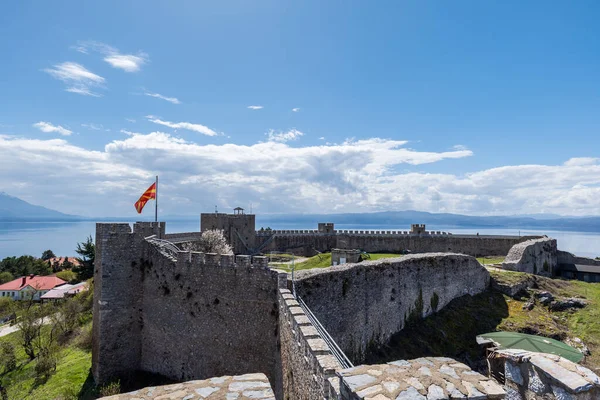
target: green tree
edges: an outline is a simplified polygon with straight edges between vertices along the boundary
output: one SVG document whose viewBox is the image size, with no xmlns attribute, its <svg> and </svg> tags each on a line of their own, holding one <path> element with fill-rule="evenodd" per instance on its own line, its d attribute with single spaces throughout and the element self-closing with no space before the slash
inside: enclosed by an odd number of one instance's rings
<svg viewBox="0 0 600 400">
<path fill-rule="evenodd" d="M 46 261 L 52 258 L 56 257 L 52 250 L 45 250 L 42 254 L 42 255 L 41 259 L 45 261 Z"/>
<path fill-rule="evenodd" d="M 74 271 L 65 270 L 57 273 L 56 274 L 57 277 L 67 282 L 73 282 L 77 281 L 77 275 Z"/>
<path fill-rule="evenodd" d="M 77 275 L 78 279 L 81 281 L 86 280 L 93 277 L 94 271 L 95 249 L 95 245 L 90 235 L 85 242 L 78 243 L 77 246 L 76 253 L 80 255 L 77 259 L 80 265 L 73 268 L 73 270 Z"/>
<path fill-rule="evenodd" d="M 2 272 L 0 272 L 0 284 L 1 284 L 12 281 L 14 278 L 14 277 L 10 272 L 6 271 Z"/>
</svg>

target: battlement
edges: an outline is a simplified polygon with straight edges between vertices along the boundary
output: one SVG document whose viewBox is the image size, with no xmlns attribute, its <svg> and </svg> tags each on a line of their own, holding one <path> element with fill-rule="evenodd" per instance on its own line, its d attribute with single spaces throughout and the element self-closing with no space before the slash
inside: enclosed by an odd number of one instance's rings
<svg viewBox="0 0 600 400">
<path fill-rule="evenodd" d="M 416 233 L 412 231 L 386 230 L 334 230 L 326 232 L 318 230 L 256 230 L 256 236 L 260 236 L 262 237 L 276 235 L 282 236 L 299 235 L 364 235 L 395 236 L 422 235 L 439 236 L 453 235 L 452 233 L 440 231 L 425 231 L 421 233 Z"/>
<path fill-rule="evenodd" d="M 186 265 L 190 267 L 201 267 L 205 266 L 216 267 L 243 267 L 268 268 L 268 257 L 262 256 L 236 255 L 238 256 L 212 253 L 206 253 L 191 251 L 181 251 L 177 253 L 176 260 L 178 265 Z"/>
</svg>

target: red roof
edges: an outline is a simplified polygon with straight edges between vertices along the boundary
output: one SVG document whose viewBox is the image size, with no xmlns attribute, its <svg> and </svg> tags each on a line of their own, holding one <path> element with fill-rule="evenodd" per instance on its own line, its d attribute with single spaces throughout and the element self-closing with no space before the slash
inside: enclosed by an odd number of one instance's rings
<svg viewBox="0 0 600 400">
<path fill-rule="evenodd" d="M 38 276 L 30 275 L 25 277 L 21 277 L 9 282 L 0 285 L 0 290 L 15 290 L 17 291 L 22 289 L 27 286 L 31 286 L 33 288 L 37 290 L 49 290 L 59 285 L 65 284 L 65 281 L 55 276 Z"/>
<path fill-rule="evenodd" d="M 51 265 L 58 264 L 56 265 L 62 266 L 62 264 L 66 261 L 68 261 L 75 266 L 79 266 L 81 264 L 80 263 L 77 258 L 73 257 L 54 257 L 47 260 L 47 262 Z"/>
</svg>

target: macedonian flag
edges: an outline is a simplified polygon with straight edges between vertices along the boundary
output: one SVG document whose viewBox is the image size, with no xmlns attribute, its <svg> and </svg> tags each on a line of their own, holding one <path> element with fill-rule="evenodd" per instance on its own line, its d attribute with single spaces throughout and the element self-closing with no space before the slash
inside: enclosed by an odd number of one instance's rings
<svg viewBox="0 0 600 400">
<path fill-rule="evenodd" d="M 155 182 L 148 188 L 134 205 L 138 213 L 141 213 L 148 200 L 152 199 L 156 199 L 156 182 Z"/>
</svg>

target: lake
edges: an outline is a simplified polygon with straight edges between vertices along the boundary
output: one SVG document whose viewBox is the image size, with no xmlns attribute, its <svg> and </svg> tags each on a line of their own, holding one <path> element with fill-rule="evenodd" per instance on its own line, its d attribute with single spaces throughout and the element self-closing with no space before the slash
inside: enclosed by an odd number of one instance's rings
<svg viewBox="0 0 600 400">
<path fill-rule="evenodd" d="M 95 221 L 83 221 L 81 222 L 0 222 L 0 259 L 10 256 L 31 255 L 40 257 L 44 250 L 50 249 L 58 256 L 76 256 L 75 249 L 78 242 L 83 242 L 90 234 L 93 238 L 95 234 Z M 559 249 L 571 252 L 581 256 L 594 257 L 600 256 L 600 233 L 557 231 L 551 231 L 479 228 L 475 227 L 454 227 L 427 225 L 428 230 L 445 231 L 457 234 L 467 234 L 534 235 L 547 235 L 558 240 Z M 167 233 L 199 231 L 199 217 L 187 219 L 167 221 Z M 385 230 L 393 230 L 395 227 L 385 226 L 361 225 L 350 225 L 338 224 L 336 229 Z M 270 225 L 274 229 L 316 229 L 316 222 L 313 226 L 286 224 L 280 226 Z M 401 226 L 395 229 L 406 230 L 410 228 Z M 257 220 L 256 226 L 261 226 L 261 221 Z"/>
</svg>

